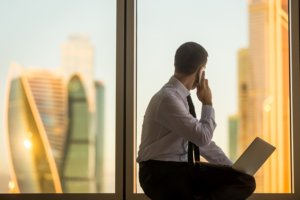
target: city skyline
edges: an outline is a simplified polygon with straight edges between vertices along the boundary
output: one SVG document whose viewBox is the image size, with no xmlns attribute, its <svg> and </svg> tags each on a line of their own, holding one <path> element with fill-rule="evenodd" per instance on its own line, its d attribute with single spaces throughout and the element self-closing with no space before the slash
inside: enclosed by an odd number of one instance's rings
<svg viewBox="0 0 300 200">
<path fill-rule="evenodd" d="M 10 192 L 33 193 L 90 192 L 100 192 L 103 184 L 103 166 L 104 160 L 99 160 L 103 155 L 103 143 L 99 138 L 103 138 L 103 118 L 104 112 L 102 104 L 104 99 L 103 86 L 98 80 L 97 85 L 92 77 L 93 61 L 93 49 L 88 38 L 83 36 L 76 36 L 72 35 L 62 48 L 62 69 L 51 70 L 39 69 L 24 69 L 21 65 L 14 64 L 11 68 L 11 72 L 15 75 L 10 80 L 7 103 L 7 139 L 9 168 L 11 179 L 8 184 Z M 102 107 L 97 108 L 95 102 Z"/>
</svg>

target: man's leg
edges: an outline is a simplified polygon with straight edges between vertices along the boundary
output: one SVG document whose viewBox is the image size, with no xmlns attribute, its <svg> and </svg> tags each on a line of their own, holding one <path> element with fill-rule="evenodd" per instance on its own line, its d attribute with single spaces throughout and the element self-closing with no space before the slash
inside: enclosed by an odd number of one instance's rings
<svg viewBox="0 0 300 200">
<path fill-rule="evenodd" d="M 139 173 L 140 183 L 146 195 L 153 200 L 194 200 L 190 177 L 189 178 L 188 164 L 186 163 L 167 162 L 161 161 L 151 161 L 140 164 L 140 169 Z"/>
<path fill-rule="evenodd" d="M 206 195 L 207 199 L 216 200 L 243 200 L 250 196 L 254 192 L 255 188 L 255 181 L 254 177 L 237 171 L 230 167 L 226 166 L 215 165 L 203 163 L 201 165 L 194 168 L 193 175 L 194 179 L 193 188 L 195 192 L 202 195 Z M 203 193 L 203 190 L 207 192 Z"/>
</svg>

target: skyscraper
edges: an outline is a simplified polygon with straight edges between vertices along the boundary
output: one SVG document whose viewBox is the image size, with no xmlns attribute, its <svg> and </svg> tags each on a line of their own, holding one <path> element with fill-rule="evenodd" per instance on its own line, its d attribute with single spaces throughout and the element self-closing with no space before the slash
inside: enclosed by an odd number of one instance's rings
<svg viewBox="0 0 300 200">
<path fill-rule="evenodd" d="M 104 114 L 105 104 L 104 99 L 105 95 L 104 94 L 105 88 L 103 83 L 99 81 L 95 81 L 96 95 L 96 103 L 97 101 L 96 108 L 96 118 L 95 116 L 96 122 L 96 150 L 96 164 L 97 168 L 96 172 L 97 186 L 97 191 L 101 191 L 101 189 L 103 185 L 103 168 L 104 152 L 103 154 L 104 148 L 104 135 L 105 125 L 104 120 L 105 116 Z"/>
<path fill-rule="evenodd" d="M 237 151 L 238 143 L 238 134 L 239 120 L 238 115 L 233 115 L 231 116 L 230 116 L 228 121 L 229 127 L 228 126 L 229 132 L 229 156 L 231 160 L 235 161 L 237 158 L 238 149 Z"/>
<path fill-rule="evenodd" d="M 96 90 L 95 81 L 93 76 L 94 60 L 94 48 L 87 35 L 75 34 L 70 36 L 66 42 L 61 46 L 61 73 L 64 77 L 65 82 L 68 84 L 69 98 L 69 113 L 73 118 L 73 122 L 70 127 L 74 132 L 72 141 L 69 148 L 72 148 L 76 151 L 71 150 L 69 152 L 71 157 L 75 155 L 74 152 L 77 151 L 81 153 L 82 158 L 88 165 L 86 169 L 82 166 L 74 167 L 76 160 L 70 160 L 70 164 L 65 172 L 68 173 L 68 178 L 72 189 L 68 191 L 84 191 L 89 188 L 88 192 L 94 192 L 99 191 L 99 179 L 97 179 L 98 170 L 101 170 L 101 163 L 96 156 L 101 156 L 97 151 L 98 146 L 99 140 L 97 140 L 98 136 L 97 123 L 98 120 L 96 111 L 100 112 L 97 107 L 96 103 Z M 84 170 L 88 173 L 83 176 L 76 172 Z M 72 174 L 69 173 L 72 168 Z"/>
<path fill-rule="evenodd" d="M 10 169 L 15 187 L 14 191 L 35 193 L 36 192 L 62 192 L 61 181 L 59 175 L 59 171 L 63 156 L 63 147 L 65 140 L 65 134 L 67 126 L 66 99 L 66 94 L 62 83 L 62 79 L 55 75 L 47 71 L 37 70 L 28 70 L 21 73 L 19 77 L 13 78 L 10 82 L 10 87 L 8 97 L 7 118 L 7 136 L 10 155 Z"/>
<path fill-rule="evenodd" d="M 74 34 L 69 36 L 68 40 L 62 44 L 61 49 L 61 73 L 65 78 L 67 82 L 74 74 L 79 74 L 83 82 L 83 85 L 87 93 L 88 100 L 89 104 L 89 109 L 91 112 L 95 112 L 95 90 L 93 73 L 94 63 L 94 48 L 89 39 L 88 36 L 81 34 Z"/>
<path fill-rule="evenodd" d="M 67 86 L 68 94 L 68 108 L 69 124 L 67 132 L 67 139 L 65 144 L 64 159 L 62 169 L 61 178 L 63 181 L 63 190 L 66 192 L 96 192 L 96 181 L 95 177 L 96 169 L 96 162 L 95 157 L 96 145 L 95 136 L 92 127 L 92 123 L 93 117 L 88 108 L 88 103 L 85 89 L 84 88 L 83 83 L 79 76 L 74 75 L 70 80 Z"/>
<path fill-rule="evenodd" d="M 251 76 L 253 70 L 250 65 L 249 54 L 249 48 L 239 49 L 238 56 L 238 85 L 238 115 L 240 120 L 239 122 L 239 126 L 238 130 L 239 134 L 238 139 L 239 143 L 238 148 L 239 153 L 242 153 L 244 149 L 248 146 L 255 137 L 254 132 L 254 125 L 248 122 L 252 121 L 255 117 L 255 111 L 253 108 L 253 104 L 255 96 L 253 91 L 250 89 L 253 83 Z"/>
<path fill-rule="evenodd" d="M 245 103 L 241 96 L 239 98 L 240 105 L 239 112 L 242 117 L 241 120 L 240 135 L 241 139 L 240 150 L 245 149 L 245 144 L 249 143 L 256 135 L 268 141 L 277 147 L 276 151 L 257 174 L 257 192 L 291 192 L 290 163 L 290 144 L 289 105 L 289 63 L 288 59 L 289 55 L 288 46 L 288 23 L 287 0 L 249 0 L 249 29 L 250 33 L 248 55 L 243 58 L 239 65 L 242 65 L 243 61 L 247 64 L 249 69 L 247 71 L 248 77 L 246 77 L 247 89 L 246 96 L 250 103 Z M 241 51 L 239 57 L 242 58 Z"/>
</svg>

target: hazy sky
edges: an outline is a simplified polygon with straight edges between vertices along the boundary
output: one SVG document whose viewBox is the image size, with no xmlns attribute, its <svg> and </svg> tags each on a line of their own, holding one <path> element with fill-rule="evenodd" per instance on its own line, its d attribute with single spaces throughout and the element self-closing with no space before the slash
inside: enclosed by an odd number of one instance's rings
<svg viewBox="0 0 300 200">
<path fill-rule="evenodd" d="M 235 113 L 237 109 L 237 87 L 236 82 L 237 52 L 239 48 L 246 47 L 248 42 L 247 0 L 138 0 L 138 7 L 137 31 L 138 47 L 137 51 L 138 67 L 138 132 L 140 132 L 140 126 L 146 106 L 151 97 L 170 77 L 173 72 L 173 60 L 175 51 L 180 44 L 187 41 L 194 41 L 200 43 L 207 49 L 209 56 L 206 73 L 213 93 L 213 98 L 216 115 L 217 127 L 214 138 L 227 151 L 227 124 L 228 116 Z M 69 35 L 79 33 L 88 35 L 95 47 L 96 52 L 94 77 L 105 82 L 107 123 L 106 122 L 106 134 L 110 136 L 106 140 L 106 148 L 113 148 L 114 138 L 115 74 L 116 18 L 116 2 L 112 0 L 25 0 L 11 0 L 1 4 L 0 11 L 0 23 L 1 27 L 0 38 L 0 120 L 3 121 L 3 109 L 8 70 L 10 62 L 15 61 L 26 67 L 31 66 L 52 68 L 60 66 L 60 47 L 67 39 Z M 7 173 L 6 154 L 4 140 L 3 123 L 0 130 L 0 150 L 3 154 L 0 160 L 0 173 Z M 106 190 L 110 191 L 113 180 L 109 179 Z M 199 117 L 200 105 L 193 96 Z"/>
</svg>

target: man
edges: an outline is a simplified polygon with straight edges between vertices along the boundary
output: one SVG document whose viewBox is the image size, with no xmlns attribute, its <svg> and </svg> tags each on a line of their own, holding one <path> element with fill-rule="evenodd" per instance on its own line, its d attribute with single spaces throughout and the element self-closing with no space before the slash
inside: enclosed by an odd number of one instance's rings
<svg viewBox="0 0 300 200">
<path fill-rule="evenodd" d="M 208 55 L 206 50 L 200 45 L 194 42 L 188 42 L 181 45 L 177 50 L 175 56 L 175 70 L 174 74 L 170 79 L 152 98 L 145 113 L 142 131 L 142 136 L 137 159 L 140 169 L 139 174 L 140 184 L 147 196 L 154 200 L 183 200 L 206 199 L 240 200 L 245 199 L 252 194 L 255 189 L 255 180 L 252 176 L 236 171 L 231 167 L 232 163 L 223 152 L 212 140 L 214 130 L 216 126 L 214 114 L 214 110 L 212 106 L 212 96 L 208 81 L 205 77 L 205 70 Z M 196 119 L 194 108 L 190 96 L 190 90 L 197 89 L 197 96 L 202 105 L 202 110 L 200 120 Z M 199 162 L 199 152 L 209 163 Z"/>
</svg>

